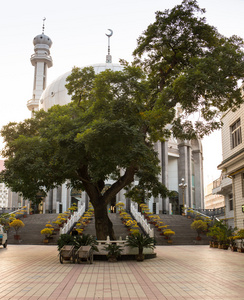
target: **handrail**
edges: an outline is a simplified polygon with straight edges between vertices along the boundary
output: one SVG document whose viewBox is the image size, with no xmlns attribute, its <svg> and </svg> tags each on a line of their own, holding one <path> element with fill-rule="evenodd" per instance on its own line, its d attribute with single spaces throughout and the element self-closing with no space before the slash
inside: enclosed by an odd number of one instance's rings
<svg viewBox="0 0 244 300">
<path fill-rule="evenodd" d="M 212 218 L 218 221 L 220 221 L 217 217 L 213 215 L 214 216 L 209 216 L 203 213 L 196 209 L 190 208 L 193 212 L 193 213 L 189 211 L 187 211 L 187 215 L 189 215 L 193 217 L 197 214 L 202 216 L 206 218 L 212 219 Z"/>
<path fill-rule="evenodd" d="M 71 216 L 71 217 L 64 226 L 63 228 L 60 228 L 60 235 L 62 234 L 66 234 L 79 219 L 84 213 L 85 211 L 85 204 L 82 204 L 79 210 L 72 215 Z"/>
<path fill-rule="evenodd" d="M 137 223 L 141 223 L 140 224 L 144 230 L 150 237 L 154 237 L 154 229 L 151 229 L 151 228 L 144 216 L 139 212 L 138 211 L 138 204 L 136 203 L 132 203 L 131 201 L 130 210 L 133 217 L 137 222 Z"/>
</svg>

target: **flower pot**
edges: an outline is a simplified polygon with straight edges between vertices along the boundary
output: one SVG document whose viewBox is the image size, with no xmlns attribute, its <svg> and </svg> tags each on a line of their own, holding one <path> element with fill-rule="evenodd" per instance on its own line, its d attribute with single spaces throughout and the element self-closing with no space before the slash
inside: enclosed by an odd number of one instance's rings
<svg viewBox="0 0 244 300">
<path fill-rule="evenodd" d="M 136 255 L 136 260 L 139 262 L 143 261 L 145 257 L 144 258 L 144 254 L 140 254 Z"/>
<path fill-rule="evenodd" d="M 197 236 L 196 239 L 197 241 L 201 241 L 202 237 L 201 239 L 201 236 Z"/>
<path fill-rule="evenodd" d="M 237 251 L 237 252 L 244 253 L 244 248 L 239 248 L 238 246 Z"/>
<path fill-rule="evenodd" d="M 168 245 L 169 244 L 172 244 L 173 241 L 169 239 L 170 240 L 167 240 Z"/>
<path fill-rule="evenodd" d="M 117 257 L 115 256 L 111 256 L 108 258 L 108 262 L 117 262 Z"/>
<path fill-rule="evenodd" d="M 48 244 L 49 240 L 47 239 L 45 239 L 43 240 L 44 244 Z"/>
<path fill-rule="evenodd" d="M 231 251 L 236 252 L 237 251 L 237 247 L 235 246 L 231 246 L 230 249 L 231 247 Z"/>
<path fill-rule="evenodd" d="M 24 218 L 27 218 L 27 215 L 23 215 Z"/>
<path fill-rule="evenodd" d="M 14 239 L 17 240 L 21 239 L 20 238 L 20 235 L 16 235 L 18 234 L 14 235 Z"/>
<path fill-rule="evenodd" d="M 165 236 L 164 239 L 168 240 L 170 238 L 167 236 Z"/>
</svg>

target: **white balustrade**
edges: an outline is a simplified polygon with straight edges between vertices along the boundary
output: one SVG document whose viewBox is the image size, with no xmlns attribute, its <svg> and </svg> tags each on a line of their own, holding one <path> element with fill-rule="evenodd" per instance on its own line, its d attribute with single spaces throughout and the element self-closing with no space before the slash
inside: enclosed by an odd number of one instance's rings
<svg viewBox="0 0 244 300">
<path fill-rule="evenodd" d="M 85 211 L 85 204 L 82 204 L 79 210 L 72 215 L 71 215 L 70 219 L 68 219 L 66 224 L 65 224 L 63 228 L 60 229 L 60 235 L 62 234 L 66 234 L 72 227 L 80 218 L 84 213 Z"/>
<path fill-rule="evenodd" d="M 130 207 L 131 213 L 133 217 L 137 222 L 137 223 L 141 223 L 140 224 L 145 231 L 150 237 L 154 237 L 154 229 L 151 229 L 150 224 L 149 225 L 146 218 L 139 212 L 138 211 L 138 204 L 136 203 L 131 202 L 131 206 Z"/>
<path fill-rule="evenodd" d="M 123 250 L 121 254 L 124 255 L 134 255 L 138 254 L 138 248 L 133 248 L 129 246 L 127 246 L 127 236 L 125 240 L 120 239 L 118 240 L 110 240 L 109 236 L 108 235 L 107 240 L 97 240 L 98 245 L 97 246 L 99 252 L 94 252 L 95 255 L 107 255 L 107 251 L 104 248 L 110 244 L 115 244 L 122 247 Z M 148 248 L 144 248 L 143 250 L 143 254 L 154 254 L 154 249 Z"/>
</svg>

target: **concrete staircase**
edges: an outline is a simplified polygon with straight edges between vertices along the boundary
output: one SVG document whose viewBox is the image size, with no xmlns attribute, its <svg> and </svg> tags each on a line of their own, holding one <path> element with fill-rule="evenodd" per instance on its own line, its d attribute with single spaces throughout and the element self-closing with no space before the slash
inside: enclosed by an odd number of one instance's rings
<svg viewBox="0 0 244 300">
<path fill-rule="evenodd" d="M 176 215 L 167 215 L 162 214 L 160 217 L 166 225 L 170 225 L 167 227 L 169 228 L 175 232 L 175 234 L 172 239 L 174 245 L 205 245 L 209 244 L 209 242 L 210 238 L 203 234 L 201 235 L 202 239 L 201 241 L 197 241 L 196 238 L 197 234 L 195 230 L 192 230 L 190 226 L 193 221 L 193 219 L 189 219 L 188 220 L 186 216 Z M 168 245 L 166 239 L 165 241 L 164 236 L 161 236 L 159 231 L 157 231 L 157 228 L 154 228 L 155 236 L 156 242 L 157 240 L 157 245 Z"/>
<path fill-rule="evenodd" d="M 9 230 L 8 235 L 8 244 L 39 245 L 43 245 L 44 236 L 40 233 L 42 229 L 44 229 L 48 221 L 52 222 L 56 219 L 58 214 L 35 214 L 31 215 L 28 215 L 27 218 L 22 218 L 20 219 L 24 222 L 25 226 L 21 228 L 18 232 L 20 236 L 20 240 L 16 240 L 14 239 L 15 231 L 12 229 Z M 57 241 L 59 234 L 58 230 L 56 233 L 50 241 L 49 244 L 57 244 Z"/>
<path fill-rule="evenodd" d="M 16 244 L 43 245 L 44 236 L 39 232 L 44 228 L 48 221 L 53 222 L 56 218 L 58 214 L 34 214 L 22 219 L 26 226 L 19 230 L 20 240 L 15 240 L 14 237 L 15 232 L 12 228 L 8 233 L 8 244 Z M 202 245 L 209 244 L 210 239 L 206 235 L 202 235 L 202 241 L 196 241 L 197 233 L 189 227 L 193 221 L 192 219 L 188 219 L 184 216 L 176 215 L 160 215 L 161 220 L 163 220 L 166 225 L 170 225 L 167 227 L 175 231 L 175 236 L 173 236 L 173 245 Z M 110 213 L 109 217 L 113 223 L 115 235 L 118 240 L 120 238 L 125 239 L 129 234 L 129 233 L 125 226 L 122 223 L 119 214 L 114 213 Z M 157 228 L 152 225 L 151 226 L 154 230 L 156 242 L 157 245 L 168 245 L 167 240 L 164 239 L 164 236 L 161 236 Z M 90 234 L 94 236 L 96 235 L 95 230 L 95 222 L 94 218 L 85 229 L 83 234 Z M 52 245 L 56 245 L 59 235 L 58 231 L 54 236 L 48 243 Z"/>
</svg>

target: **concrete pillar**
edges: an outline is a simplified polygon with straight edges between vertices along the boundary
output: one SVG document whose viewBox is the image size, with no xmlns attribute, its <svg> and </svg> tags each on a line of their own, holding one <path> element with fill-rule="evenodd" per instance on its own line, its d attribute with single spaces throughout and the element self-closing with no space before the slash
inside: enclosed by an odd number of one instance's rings
<svg viewBox="0 0 244 300">
<path fill-rule="evenodd" d="M 200 150 L 194 150 L 193 153 L 194 164 L 195 186 L 194 185 L 195 191 L 195 202 L 196 208 L 204 208 L 204 193 L 203 186 L 204 188 L 203 179 L 203 165 L 202 154 Z"/>
<path fill-rule="evenodd" d="M 67 200 L 67 193 L 66 184 L 62 184 L 61 189 L 61 200 L 63 212 L 66 211 L 67 211 L 68 207 L 67 206 L 68 203 L 67 202 L 68 198 Z"/>
<path fill-rule="evenodd" d="M 159 143 L 159 150 L 158 148 L 161 157 L 160 157 L 162 173 L 161 172 L 162 184 L 164 184 L 168 189 L 168 141 L 163 142 Z M 159 213 L 168 213 L 169 205 L 169 198 L 167 197 L 168 198 L 163 198 L 162 201 L 159 201 Z"/>
<path fill-rule="evenodd" d="M 189 159 L 188 142 L 186 141 L 181 141 L 179 144 L 179 151 L 178 170 L 178 180 L 180 184 L 183 177 L 185 179 L 185 183 L 187 183 L 188 187 L 188 188 L 185 189 L 185 194 L 184 199 L 185 204 L 189 202 Z M 181 189 L 180 188 L 178 189 L 179 195 L 179 204 L 182 205 L 183 203 L 183 194 Z"/>
</svg>

